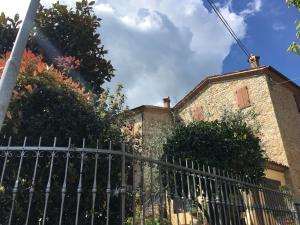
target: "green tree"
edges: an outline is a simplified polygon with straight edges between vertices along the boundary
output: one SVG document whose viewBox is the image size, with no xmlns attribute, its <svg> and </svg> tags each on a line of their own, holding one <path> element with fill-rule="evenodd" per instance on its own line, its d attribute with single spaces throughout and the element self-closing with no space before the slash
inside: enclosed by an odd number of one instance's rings
<svg viewBox="0 0 300 225">
<path fill-rule="evenodd" d="M 96 148 L 96 139 L 100 141 L 99 145 L 106 149 L 111 139 L 117 145 L 124 140 L 121 130 L 123 120 L 124 98 L 121 85 L 117 89 L 116 94 L 111 94 L 108 90 L 102 93 L 96 108 L 93 100 L 96 96 L 91 92 L 85 92 L 82 86 L 53 67 L 46 64 L 40 56 L 36 56 L 30 51 L 26 51 L 23 56 L 18 79 L 7 114 L 1 137 L 13 135 L 12 144 L 21 145 L 25 135 L 27 138 L 27 145 L 37 145 L 40 136 L 42 136 L 42 146 L 52 146 L 54 137 L 57 136 L 57 146 L 68 146 L 68 137 L 72 138 L 71 149 L 75 146 L 82 147 L 82 139 L 86 137 L 86 147 Z M 28 206 L 28 191 L 31 185 L 36 156 L 28 151 L 24 159 L 16 203 L 15 204 L 13 224 L 23 224 L 25 220 Z M 57 152 L 54 162 L 47 216 L 47 223 L 56 224 L 59 217 L 61 196 L 62 181 L 64 177 L 66 158 L 66 153 Z M 65 224 L 73 224 L 76 212 L 77 193 L 76 189 L 79 182 L 81 152 L 71 151 L 72 156 L 69 163 L 68 176 L 68 183 L 63 220 Z M 12 185 L 15 181 L 19 163 L 19 153 L 15 152 L 10 155 L 0 191 L 0 225 L 8 222 L 12 198 Z M 45 187 L 48 178 L 51 156 L 49 152 L 43 152 L 40 156 L 30 223 L 38 223 L 38 219 L 43 217 L 45 194 Z M 86 154 L 84 161 L 82 187 L 82 198 L 80 204 L 79 224 L 90 224 L 92 215 L 91 206 L 92 198 L 91 193 L 94 175 L 95 158 L 90 154 Z M 95 210 L 95 224 L 105 224 L 107 176 L 108 168 L 106 154 L 99 156 L 98 164 L 97 195 Z M 112 194 L 110 204 L 111 224 L 120 224 L 120 195 Z M 112 159 L 111 178 L 112 189 L 120 184 L 120 157 L 116 156 Z M 0 75 L 3 70 L 3 66 L 10 55 L 6 54 L 0 62 Z M 7 144 L 7 139 L 1 140 L 1 144 Z M 1 160 L 1 170 L 3 165 L 3 160 Z"/>
<path fill-rule="evenodd" d="M 18 31 L 18 26 L 19 26 L 21 22 L 19 19 L 19 15 L 17 13 L 14 18 L 15 19 L 12 19 L 8 17 L 2 12 L 0 16 L 0 41 L 1 39 L 0 46 L 0 55 L 5 53 L 11 50 Z"/>
<path fill-rule="evenodd" d="M 22 59 L 20 72 L 15 89 L 14 89 L 11 103 L 10 103 L 2 133 L 8 136 L 13 136 L 21 139 L 28 136 L 37 140 L 42 135 L 44 144 L 51 144 L 54 137 L 58 137 L 58 144 L 66 145 L 70 137 L 80 143 L 84 137 L 87 139 L 87 143 L 95 144 L 96 139 L 99 139 L 102 144 L 107 144 L 112 138 L 114 143 L 118 143 L 124 139 L 121 130 L 124 122 L 122 117 L 118 115 L 126 109 L 124 105 L 125 96 L 122 93 L 122 85 L 117 88 L 116 94 L 110 94 L 109 91 L 104 91 L 100 96 L 97 106 L 94 103 L 95 95 L 91 92 L 86 92 L 79 83 L 75 82 L 53 67 L 47 65 L 40 56 L 36 56 L 30 51 L 26 51 Z M 0 66 L 2 70 L 9 56 L 7 53 L 4 59 L 0 60 Z"/>
<path fill-rule="evenodd" d="M 288 50 L 299 55 L 300 55 L 300 43 L 295 41 L 289 46 Z M 287 3 L 289 7 L 292 6 L 296 7 L 299 11 L 300 9 L 300 0 L 286 0 L 286 4 Z M 296 38 L 299 39 L 300 39 L 300 22 L 298 19 L 296 22 Z"/>
<path fill-rule="evenodd" d="M 194 122 L 187 125 L 183 125 L 176 128 L 174 132 L 167 140 L 167 142 L 164 146 L 164 154 L 178 158 L 191 160 L 196 162 L 232 172 L 244 176 L 256 179 L 261 178 L 264 174 L 266 159 L 264 150 L 260 147 L 260 139 L 254 134 L 252 128 L 237 114 L 235 114 L 230 116 L 224 117 L 220 120 L 212 121 L 204 121 Z"/>
<path fill-rule="evenodd" d="M 55 58 L 58 56 L 72 56 L 80 60 L 80 66 L 72 71 L 68 74 L 88 88 L 98 93 L 102 91 L 101 85 L 106 81 L 109 81 L 114 75 L 114 70 L 111 62 L 105 59 L 107 52 L 101 42 L 100 34 L 96 31 L 100 26 L 101 19 L 94 14 L 93 9 L 94 1 L 82 0 L 76 3 L 75 9 L 69 8 L 65 5 L 58 2 L 54 3 L 51 8 L 40 6 L 37 13 L 33 35 L 30 36 L 27 48 L 31 50 L 35 53 L 43 56 L 43 58 L 49 65 L 53 64 L 56 66 Z M 17 14 L 13 20 L 1 13 L 0 22 L 0 33 L 1 37 L 0 54 L 3 54 L 11 49 L 20 24 L 19 18 Z"/>
<path fill-rule="evenodd" d="M 26 51 L 23 58 L 17 84 L 13 92 L 12 100 L 9 107 L 2 132 L 6 134 L 20 138 L 27 136 L 34 138 L 42 136 L 46 145 L 54 137 L 58 137 L 62 141 L 66 142 L 65 138 L 71 137 L 75 140 L 79 140 L 85 137 L 91 140 L 96 139 L 100 131 L 100 122 L 95 111 L 91 99 L 93 94 L 89 93 L 85 93 L 81 86 L 70 78 L 69 79 L 57 70 L 46 65 L 39 56 L 35 56 L 32 52 Z M 9 57 L 8 53 L 5 58 L 0 62 L 3 66 Z"/>
</svg>

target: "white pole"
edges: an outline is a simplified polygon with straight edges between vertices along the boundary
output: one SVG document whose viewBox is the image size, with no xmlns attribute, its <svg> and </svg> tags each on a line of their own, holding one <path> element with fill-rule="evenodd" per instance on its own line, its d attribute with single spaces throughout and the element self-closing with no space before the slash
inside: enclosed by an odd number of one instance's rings
<svg viewBox="0 0 300 225">
<path fill-rule="evenodd" d="M 19 71 L 20 67 L 20 63 L 28 38 L 33 26 L 34 20 L 39 4 L 39 0 L 31 0 L 26 14 L 22 24 L 17 35 L 16 40 L 11 53 L 10 57 L 6 63 L 2 76 L 0 80 L 0 130 L 2 127 L 3 123 L 13 90 L 16 84 L 17 78 Z"/>
</svg>

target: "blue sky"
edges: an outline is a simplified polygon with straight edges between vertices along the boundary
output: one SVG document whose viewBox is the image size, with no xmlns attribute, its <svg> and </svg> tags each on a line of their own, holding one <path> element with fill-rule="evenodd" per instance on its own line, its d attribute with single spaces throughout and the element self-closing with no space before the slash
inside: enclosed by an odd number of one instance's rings
<svg viewBox="0 0 300 225">
<path fill-rule="evenodd" d="M 261 56 L 261 64 L 266 65 L 270 65 L 278 70 L 291 79 L 299 79 L 294 81 L 300 85 L 300 77 L 299 69 L 300 57 L 287 51 L 287 48 L 292 41 L 295 40 L 295 20 L 299 19 L 299 12 L 294 8 L 288 8 L 283 0 L 276 0 L 274 1 L 263 1 L 261 11 L 254 16 L 248 17 L 246 21 L 248 25 L 247 34 L 243 41 L 250 51 Z M 226 72 L 237 70 L 247 67 L 247 62 L 243 59 L 243 54 L 236 44 L 234 45 L 230 53 L 224 61 L 223 71 Z M 234 5 L 235 10 L 238 10 L 241 5 L 235 4 Z"/>
<path fill-rule="evenodd" d="M 249 68 L 246 57 L 237 45 L 205 0 L 97 0 L 95 6 L 95 13 L 102 19 L 102 25 L 99 31 L 101 35 L 102 41 L 109 53 L 106 57 L 111 60 L 116 70 L 116 77 L 104 86 L 113 89 L 119 83 L 123 84 L 125 93 L 127 97 L 127 104 L 131 107 L 147 104 L 161 105 L 164 97 L 170 96 L 173 105 L 204 78 L 208 75 L 216 74 Z M 298 70 L 300 57 L 286 51 L 289 43 L 295 39 L 295 20 L 299 18 L 299 12 L 295 9 L 286 7 L 285 0 L 215 0 L 221 12 L 251 53 L 261 55 L 261 64 L 272 66 L 287 76 L 291 79 L 299 79 L 296 83 L 300 84 L 300 74 Z M 0 0 L 0 10 L 11 16 L 18 12 L 23 16 L 27 7 L 29 0 Z M 42 4 L 48 6 L 57 0 L 41 0 Z M 60 0 L 72 7 L 75 0 Z"/>
</svg>

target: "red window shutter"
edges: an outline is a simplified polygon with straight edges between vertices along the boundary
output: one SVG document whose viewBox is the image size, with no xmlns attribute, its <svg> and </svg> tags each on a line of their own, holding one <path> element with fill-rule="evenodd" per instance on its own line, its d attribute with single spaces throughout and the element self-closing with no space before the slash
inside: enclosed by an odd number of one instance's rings
<svg viewBox="0 0 300 225">
<path fill-rule="evenodd" d="M 236 91 L 237 103 L 239 108 L 242 108 L 243 106 L 243 99 L 241 89 L 240 89 Z"/>
<path fill-rule="evenodd" d="M 243 95 L 242 93 L 244 105 L 245 108 L 250 106 L 251 104 L 250 105 L 250 100 L 247 86 L 241 89 L 244 91 L 242 91 Z"/>
<path fill-rule="evenodd" d="M 237 103 L 240 109 L 243 109 L 249 107 L 251 104 L 250 100 L 247 86 L 246 86 L 242 88 L 241 88 L 236 91 Z"/>
<path fill-rule="evenodd" d="M 204 114 L 203 107 L 201 106 L 195 106 L 192 112 L 192 117 L 194 121 L 200 121 L 204 120 Z"/>
<path fill-rule="evenodd" d="M 297 106 L 298 112 L 300 112 L 300 94 L 295 94 L 294 97 L 295 97 L 295 101 Z"/>
</svg>

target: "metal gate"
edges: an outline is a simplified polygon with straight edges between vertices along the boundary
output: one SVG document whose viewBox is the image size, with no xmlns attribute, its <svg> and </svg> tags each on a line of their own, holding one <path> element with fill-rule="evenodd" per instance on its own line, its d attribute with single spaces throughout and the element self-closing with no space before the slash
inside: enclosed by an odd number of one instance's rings
<svg viewBox="0 0 300 225">
<path fill-rule="evenodd" d="M 200 165 L 195 162 L 185 160 L 170 158 L 159 160 L 143 157 L 131 151 L 124 143 L 114 151 L 111 146 L 107 149 L 102 149 L 97 146 L 93 148 L 87 147 L 84 139 L 81 148 L 74 147 L 70 140 L 66 147 L 57 147 L 55 138 L 52 146 L 43 146 L 41 138 L 35 146 L 27 146 L 25 137 L 23 146 L 13 146 L 11 137 L 5 146 L 0 147 L 0 225 L 69 224 L 81 225 L 88 224 L 144 224 L 166 225 L 171 224 L 180 225 L 184 224 L 237 225 L 262 225 L 299 224 L 295 207 L 293 203 L 291 194 L 270 189 L 247 179 L 239 177 L 228 172 Z"/>
</svg>

